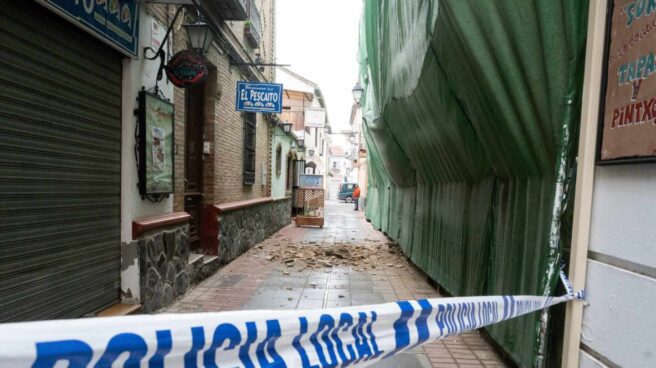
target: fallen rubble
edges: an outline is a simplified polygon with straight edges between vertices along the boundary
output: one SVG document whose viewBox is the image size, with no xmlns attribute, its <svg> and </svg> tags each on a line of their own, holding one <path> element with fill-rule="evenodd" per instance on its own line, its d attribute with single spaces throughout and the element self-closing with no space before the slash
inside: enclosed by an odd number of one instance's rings
<svg viewBox="0 0 656 368">
<path fill-rule="evenodd" d="M 362 270 L 386 267 L 402 268 L 410 264 L 398 245 L 390 242 L 386 243 L 379 241 L 369 241 L 359 244 L 306 242 L 294 243 L 288 239 L 275 237 L 267 240 L 255 247 L 254 251 L 270 262 L 276 262 L 291 268 L 319 268 L 339 266 L 347 266 Z"/>
</svg>

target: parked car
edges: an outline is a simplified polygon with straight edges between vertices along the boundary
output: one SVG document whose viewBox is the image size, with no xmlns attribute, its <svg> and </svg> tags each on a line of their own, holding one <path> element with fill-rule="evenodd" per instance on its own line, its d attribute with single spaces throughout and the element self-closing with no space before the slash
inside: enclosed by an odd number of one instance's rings
<svg viewBox="0 0 656 368">
<path fill-rule="evenodd" d="M 343 200 L 348 203 L 351 203 L 353 200 L 353 194 L 356 184 L 357 183 L 344 183 L 340 185 L 338 197 L 339 200 Z"/>
</svg>

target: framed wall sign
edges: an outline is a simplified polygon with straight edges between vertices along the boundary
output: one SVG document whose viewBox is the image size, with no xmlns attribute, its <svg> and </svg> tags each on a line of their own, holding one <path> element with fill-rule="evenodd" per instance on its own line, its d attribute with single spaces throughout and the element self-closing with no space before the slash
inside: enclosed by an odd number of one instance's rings
<svg viewBox="0 0 656 368">
<path fill-rule="evenodd" d="M 83 1 L 61 0 L 36 0 L 47 7 L 62 15 L 67 19 L 118 50 L 133 57 L 138 57 L 139 35 L 139 2 L 134 0 L 87 0 Z"/>
<path fill-rule="evenodd" d="M 309 127 L 324 128 L 326 119 L 326 110 L 322 108 L 309 107 L 305 109 L 304 119 L 305 127 Z"/>
<path fill-rule="evenodd" d="M 323 188 L 323 183 L 324 177 L 323 175 L 301 174 L 300 177 L 300 187 L 309 188 L 319 188 L 319 189 Z"/>
<path fill-rule="evenodd" d="M 174 105 L 155 94 L 142 90 L 139 94 L 139 101 L 138 116 L 139 120 L 138 133 L 138 153 L 139 189 L 142 197 L 156 198 L 174 192 Z"/>
<path fill-rule="evenodd" d="M 656 45 L 654 41 L 656 34 L 656 2 L 645 0 L 610 0 L 609 5 L 607 28 L 606 55 L 602 88 L 597 161 L 600 164 L 612 164 L 656 161 Z"/>
<path fill-rule="evenodd" d="M 267 113 L 282 113 L 282 92 L 283 88 L 282 84 L 237 81 L 236 100 L 236 111 Z"/>
</svg>

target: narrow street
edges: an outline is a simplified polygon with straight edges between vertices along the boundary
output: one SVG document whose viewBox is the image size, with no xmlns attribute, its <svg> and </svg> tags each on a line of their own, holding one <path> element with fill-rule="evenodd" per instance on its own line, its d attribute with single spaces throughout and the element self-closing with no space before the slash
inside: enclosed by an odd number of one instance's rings
<svg viewBox="0 0 656 368">
<path fill-rule="evenodd" d="M 194 288 L 163 313 L 211 312 L 253 309 L 311 309 L 374 304 L 407 299 L 439 298 L 440 294 L 428 284 L 426 275 L 407 261 L 398 248 L 366 221 L 362 212 L 353 211 L 353 205 L 334 201 L 326 201 L 325 228 L 303 228 L 290 225 L 230 263 Z M 378 364 L 377 367 L 506 367 L 484 338 L 477 332 L 455 336 L 420 347 Z"/>
</svg>

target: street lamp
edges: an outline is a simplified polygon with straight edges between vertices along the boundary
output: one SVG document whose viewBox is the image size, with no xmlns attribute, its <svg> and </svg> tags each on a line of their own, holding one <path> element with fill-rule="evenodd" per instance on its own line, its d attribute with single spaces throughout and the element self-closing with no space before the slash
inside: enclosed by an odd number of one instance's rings
<svg viewBox="0 0 656 368">
<path fill-rule="evenodd" d="M 290 133 L 292 127 L 292 123 L 289 123 L 287 120 L 286 122 L 281 124 L 284 132 L 288 134 L 289 133 Z"/>
<path fill-rule="evenodd" d="M 353 87 L 352 91 L 354 98 L 356 104 L 359 105 L 361 105 L 360 104 L 362 97 L 364 91 L 359 82 L 358 81 L 354 87 Z"/>
<path fill-rule="evenodd" d="M 213 40 L 214 35 L 209 26 L 200 18 L 194 23 L 186 24 L 182 25 L 186 30 L 192 49 L 197 50 L 198 54 L 204 55 L 208 50 Z"/>
</svg>

